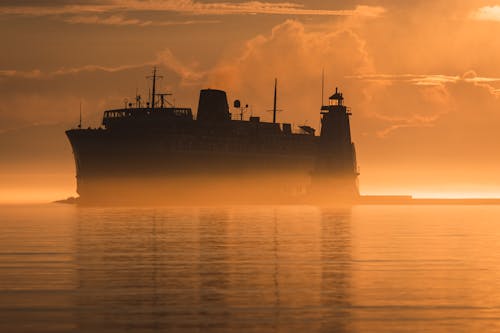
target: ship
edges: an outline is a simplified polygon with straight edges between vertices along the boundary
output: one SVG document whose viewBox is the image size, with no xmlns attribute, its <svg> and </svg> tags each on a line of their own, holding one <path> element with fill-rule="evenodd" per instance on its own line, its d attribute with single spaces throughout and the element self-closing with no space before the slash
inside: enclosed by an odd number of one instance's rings
<svg viewBox="0 0 500 333">
<path fill-rule="evenodd" d="M 244 118 L 244 110 L 249 107 L 236 100 L 230 110 L 226 91 L 214 89 L 201 89 L 196 116 L 189 107 L 178 107 L 169 102 L 170 94 L 156 93 L 157 71 L 155 67 L 151 77 L 152 85 L 148 103 L 144 105 L 138 96 L 134 103 L 127 103 L 121 108 L 104 111 L 101 126 L 94 128 L 82 128 L 81 119 L 78 127 L 65 131 L 73 152 L 76 168 L 76 188 L 81 203 L 164 203 L 225 203 L 242 202 L 283 203 L 307 200 L 323 200 L 328 202 L 353 201 L 359 199 L 358 174 L 355 146 L 351 139 L 350 118 L 352 114 L 350 108 L 344 105 L 344 96 L 338 89 L 320 109 L 321 125 L 319 136 L 314 128 L 304 125 L 296 128 L 290 123 L 277 123 L 277 79 L 274 86 L 273 122 L 266 122 L 255 116 Z"/>
</svg>

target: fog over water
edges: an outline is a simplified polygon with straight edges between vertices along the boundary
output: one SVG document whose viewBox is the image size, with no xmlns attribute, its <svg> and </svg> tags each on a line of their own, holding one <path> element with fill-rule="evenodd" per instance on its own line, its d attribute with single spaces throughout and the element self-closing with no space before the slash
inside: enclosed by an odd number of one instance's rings
<svg viewBox="0 0 500 333">
<path fill-rule="evenodd" d="M 479 332 L 500 330 L 500 287 L 499 230 L 500 206 L 358 206 L 350 208 L 321 208 L 310 206 L 251 206 L 146 208 L 85 208 L 69 205 L 0 206 L 0 332 L 157 332 L 162 331 L 191 332 L 309 331 L 315 332 Z"/>
<path fill-rule="evenodd" d="M 393 0 L 359 2 L 355 0 L 334 1 L 316 0 L 285 2 L 225 1 L 126 1 L 126 6 L 110 0 L 41 0 L 37 1 L 3 1 L 0 5 L 0 38 L 7 47 L 0 57 L 0 202 L 27 201 L 45 202 L 74 194 L 74 166 L 69 145 L 63 131 L 78 124 L 80 102 L 83 109 L 83 127 L 100 126 L 103 110 L 122 107 L 125 99 L 133 101 L 137 90 L 146 102 L 149 86 L 145 78 L 156 64 L 164 78 L 158 82 L 158 92 L 173 92 L 176 106 L 190 107 L 196 112 L 200 89 L 213 88 L 227 91 L 231 104 L 236 98 L 249 105 L 251 114 L 269 122 L 272 118 L 274 78 L 279 78 L 278 121 L 319 128 L 322 68 L 326 74 L 325 96 L 329 96 L 337 86 L 343 91 L 346 105 L 352 108 L 352 128 L 361 170 L 361 191 L 365 194 L 414 194 L 420 196 L 500 196 L 499 154 L 500 142 L 497 128 L 500 121 L 500 67 L 497 60 L 500 47 L 496 37 L 500 31 L 500 7 L 488 0 L 419 0 L 408 2 Z"/>
</svg>

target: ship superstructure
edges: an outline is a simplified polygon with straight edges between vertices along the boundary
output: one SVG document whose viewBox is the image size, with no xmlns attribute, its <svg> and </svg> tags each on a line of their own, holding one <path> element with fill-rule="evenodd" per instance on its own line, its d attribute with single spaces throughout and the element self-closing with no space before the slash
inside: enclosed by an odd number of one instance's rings
<svg viewBox="0 0 500 333">
<path fill-rule="evenodd" d="M 352 180 L 352 193 L 357 193 L 357 171 L 354 147 L 350 139 L 349 113 L 343 104 L 343 97 L 338 91 L 330 100 L 337 103 L 322 108 L 322 127 L 320 136 L 315 135 L 315 130 L 308 126 L 301 126 L 298 131 L 293 131 L 290 123 L 276 123 L 276 81 L 273 115 L 273 122 L 263 122 L 258 116 L 243 120 L 242 114 L 231 115 L 226 93 L 221 90 L 207 89 L 201 90 L 196 119 L 190 108 L 181 108 L 171 105 L 166 98 L 167 94 L 156 94 L 156 69 L 153 74 L 151 103 L 144 105 L 137 98 L 135 105 L 131 103 L 120 109 L 104 111 L 102 127 L 95 129 L 71 129 L 66 132 L 73 149 L 76 167 L 77 188 L 81 201 L 94 202 L 133 202 L 139 200 L 149 202 L 187 201 L 233 200 L 250 201 L 257 199 L 268 202 L 273 199 L 280 202 L 312 190 L 317 191 L 319 182 L 314 181 L 326 177 L 330 180 L 339 178 Z M 233 105 L 238 109 L 244 108 L 238 100 Z M 336 186 L 335 182 L 328 181 L 324 187 Z"/>
</svg>

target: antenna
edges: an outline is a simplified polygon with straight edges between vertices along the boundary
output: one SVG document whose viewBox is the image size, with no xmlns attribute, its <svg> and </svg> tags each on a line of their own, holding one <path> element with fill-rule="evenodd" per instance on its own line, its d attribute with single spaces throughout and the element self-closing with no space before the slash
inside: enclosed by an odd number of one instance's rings
<svg viewBox="0 0 500 333">
<path fill-rule="evenodd" d="M 155 99 L 156 81 L 156 71 L 157 71 L 156 67 L 154 67 L 153 74 L 152 92 L 152 100 L 151 109 L 154 110 L 155 104 Z"/>
<path fill-rule="evenodd" d="M 243 121 L 243 118 L 244 112 L 248 110 L 249 106 L 247 103 L 245 106 L 242 105 L 240 100 L 235 100 L 233 106 L 234 104 L 234 108 L 238 109 L 240 111 L 239 116 L 240 114 L 240 121 Z"/>
<path fill-rule="evenodd" d="M 171 96 L 174 94 L 170 93 L 159 93 L 156 95 L 160 97 L 160 103 L 161 101 L 160 107 L 163 109 L 166 103 L 167 104 L 170 106 L 173 106 L 173 104 L 169 102 L 166 98 L 166 96 Z"/>
<path fill-rule="evenodd" d="M 135 100 L 136 102 L 136 108 L 140 108 L 141 106 L 141 97 L 138 92 L 138 88 L 136 88 Z"/>
<path fill-rule="evenodd" d="M 79 123 L 78 128 L 81 129 L 82 127 L 82 103 L 80 100 L 80 104 L 79 119 Z"/>
<path fill-rule="evenodd" d="M 276 123 L 276 118 L 277 112 L 280 112 L 284 110 L 278 110 L 277 107 L 277 78 L 275 78 L 274 91 L 274 98 L 273 109 L 271 110 L 267 110 L 273 112 L 273 123 Z"/>
<path fill-rule="evenodd" d="M 325 71 L 323 67 L 322 72 L 322 80 L 321 97 L 321 104 L 322 106 L 325 105 L 324 102 L 324 93 L 325 77 Z"/>
<path fill-rule="evenodd" d="M 276 119 L 277 105 L 277 78 L 275 78 L 274 92 L 274 96 L 273 113 L 273 123 L 276 123 Z"/>
<path fill-rule="evenodd" d="M 240 109 L 241 111 L 240 116 L 240 120 L 243 121 L 243 117 L 244 111 L 246 111 L 248 109 L 249 105 L 247 104 L 246 103 L 245 107 L 241 107 Z"/>
</svg>

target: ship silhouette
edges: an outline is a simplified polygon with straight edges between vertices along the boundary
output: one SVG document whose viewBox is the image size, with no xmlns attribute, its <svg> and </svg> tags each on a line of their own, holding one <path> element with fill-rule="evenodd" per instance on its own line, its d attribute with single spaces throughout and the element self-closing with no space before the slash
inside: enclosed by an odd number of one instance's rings
<svg viewBox="0 0 500 333">
<path fill-rule="evenodd" d="M 355 147 L 351 139 L 350 122 L 351 110 L 344 105 L 344 96 L 337 88 L 327 104 L 320 109 L 321 123 L 320 135 L 316 135 L 316 130 L 309 126 L 294 127 L 289 123 L 278 123 L 276 119 L 277 81 L 274 87 L 273 122 L 264 122 L 258 117 L 243 118 L 244 107 L 238 99 L 231 114 L 226 94 L 223 90 L 207 89 L 201 90 L 196 118 L 190 108 L 177 107 L 168 101 L 169 94 L 156 93 L 157 68 L 153 70 L 150 102 L 144 105 L 139 97 L 132 103 L 125 104 L 123 108 L 104 111 L 101 127 L 84 129 L 81 125 L 65 132 L 72 146 L 76 167 L 77 192 L 80 202 L 101 203 L 237 202 L 258 202 L 273 203 L 299 201 L 304 198 L 336 202 L 343 201 L 355 201 L 359 199 L 358 176 Z"/>
</svg>

